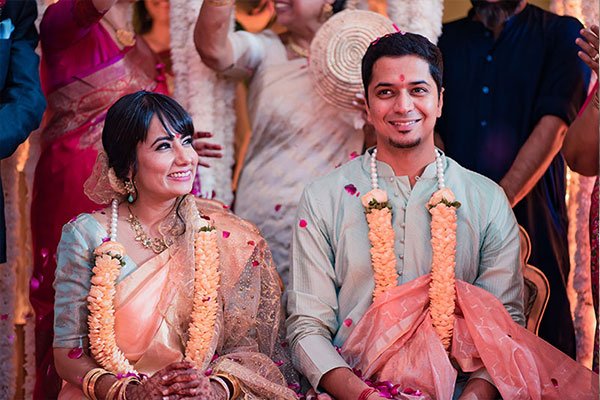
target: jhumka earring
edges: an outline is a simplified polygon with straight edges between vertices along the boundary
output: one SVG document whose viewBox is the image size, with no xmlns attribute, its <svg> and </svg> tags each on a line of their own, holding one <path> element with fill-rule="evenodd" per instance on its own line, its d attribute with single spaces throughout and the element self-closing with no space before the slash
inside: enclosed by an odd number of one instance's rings
<svg viewBox="0 0 600 400">
<path fill-rule="evenodd" d="M 329 3 L 325 3 L 322 8 L 321 13 L 319 18 L 321 22 L 324 22 L 328 20 L 333 14 L 333 8 L 332 4 Z"/>
<path fill-rule="evenodd" d="M 131 179 L 126 179 L 124 182 L 124 186 L 128 194 L 127 200 L 129 203 L 133 203 L 134 199 L 135 189 L 133 182 Z"/>
</svg>

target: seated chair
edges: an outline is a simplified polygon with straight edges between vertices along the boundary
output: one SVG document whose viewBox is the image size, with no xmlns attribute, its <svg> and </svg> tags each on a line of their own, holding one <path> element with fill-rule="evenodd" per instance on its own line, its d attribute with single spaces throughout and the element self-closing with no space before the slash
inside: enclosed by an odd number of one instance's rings
<svg viewBox="0 0 600 400">
<path fill-rule="evenodd" d="M 528 234 L 522 226 L 519 226 L 520 242 L 521 249 L 520 256 L 523 269 L 524 279 L 524 310 L 526 321 L 526 328 L 537 335 L 540 323 L 548 302 L 550 291 L 549 283 L 543 272 L 534 266 L 527 263 L 531 253 L 531 243 Z"/>
</svg>

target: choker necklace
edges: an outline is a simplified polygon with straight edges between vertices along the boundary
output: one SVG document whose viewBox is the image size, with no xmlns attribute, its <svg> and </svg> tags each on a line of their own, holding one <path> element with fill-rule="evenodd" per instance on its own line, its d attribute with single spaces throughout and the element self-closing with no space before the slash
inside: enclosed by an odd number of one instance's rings
<svg viewBox="0 0 600 400">
<path fill-rule="evenodd" d="M 298 44 L 290 37 L 287 44 L 288 48 L 294 53 L 299 56 L 303 58 L 308 58 L 310 53 L 308 49 L 303 47 Z"/>
<path fill-rule="evenodd" d="M 433 326 L 447 352 L 451 344 L 454 321 L 455 292 L 456 209 L 460 206 L 451 190 L 445 186 L 443 157 L 440 151 L 435 149 L 436 161 L 437 190 L 432 195 L 426 206 L 432 217 L 430 226 L 431 232 L 432 259 L 431 278 L 429 293 L 430 302 L 429 309 Z M 371 246 L 371 259 L 375 286 L 373 294 L 374 302 L 387 291 L 398 285 L 398 274 L 396 268 L 396 256 L 394 248 L 395 234 L 392 224 L 392 209 L 386 192 L 379 188 L 376 156 L 378 151 L 375 147 L 370 157 L 370 174 L 372 190 L 360 198 L 365 208 Z"/>
<path fill-rule="evenodd" d="M 129 217 L 125 220 L 129 223 L 135 234 L 135 240 L 139 242 L 144 248 L 152 250 L 155 254 L 159 254 L 165 250 L 173 243 L 172 239 L 158 238 L 153 238 L 148 235 L 144 230 L 142 225 L 138 218 L 134 215 L 130 207 L 128 205 Z"/>
</svg>

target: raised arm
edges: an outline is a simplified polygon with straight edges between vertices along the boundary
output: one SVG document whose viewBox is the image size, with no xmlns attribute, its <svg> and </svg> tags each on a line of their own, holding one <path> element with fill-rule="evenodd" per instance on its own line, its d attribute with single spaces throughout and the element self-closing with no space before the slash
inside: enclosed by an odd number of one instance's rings
<svg viewBox="0 0 600 400">
<path fill-rule="evenodd" d="M 205 0 L 202 5 L 196 24 L 194 32 L 194 42 L 197 50 L 203 62 L 210 68 L 216 71 L 222 71 L 230 67 L 234 61 L 233 48 L 231 42 L 228 37 L 229 26 L 234 6 L 234 1 L 230 0 Z"/>
</svg>

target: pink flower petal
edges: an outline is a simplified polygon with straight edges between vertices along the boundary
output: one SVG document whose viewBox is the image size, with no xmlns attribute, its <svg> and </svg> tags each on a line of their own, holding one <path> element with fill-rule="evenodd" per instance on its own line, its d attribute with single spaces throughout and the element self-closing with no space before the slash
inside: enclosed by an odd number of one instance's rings
<svg viewBox="0 0 600 400">
<path fill-rule="evenodd" d="M 359 155 L 360 154 L 355 151 L 354 151 L 350 153 L 349 158 L 351 160 L 352 160 L 359 156 Z"/>
<path fill-rule="evenodd" d="M 71 349 L 68 353 L 68 357 L 71 359 L 80 359 L 83 354 L 83 349 L 80 347 L 79 347 Z"/>
<path fill-rule="evenodd" d="M 250 246 L 254 246 L 255 244 L 256 243 L 252 240 L 251 240 L 246 243 Z"/>
<path fill-rule="evenodd" d="M 221 206 L 225 209 L 229 209 L 229 206 L 225 204 L 224 204 Z"/>
<path fill-rule="evenodd" d="M 551 381 L 554 387 L 558 387 L 558 382 L 555 378 L 551 378 Z"/>
<path fill-rule="evenodd" d="M 346 184 L 344 188 L 348 194 L 353 195 L 355 195 L 357 192 L 357 188 L 352 184 Z"/>
<path fill-rule="evenodd" d="M 9 316 L 8 314 L 4 314 L 0 315 L 0 320 L 7 320 Z"/>
<path fill-rule="evenodd" d="M 278 367 L 283 365 L 285 363 L 281 360 L 277 360 L 279 361 L 275 361 L 275 365 L 278 366 Z"/>
<path fill-rule="evenodd" d="M 103 239 L 102 237 L 102 242 L 104 243 L 110 241 L 110 237 L 104 237 Z"/>
<path fill-rule="evenodd" d="M 212 362 L 219 358 L 219 354 L 215 352 L 215 353 L 212 358 L 211 361 Z"/>
<path fill-rule="evenodd" d="M 307 224 L 307 221 L 303 219 L 302 218 L 299 222 L 299 227 L 302 228 L 306 228 Z"/>
<path fill-rule="evenodd" d="M 206 376 L 210 376 L 212 374 L 213 370 L 210 368 L 208 369 L 204 372 L 205 377 Z"/>
<path fill-rule="evenodd" d="M 230 234 L 231 233 L 227 231 L 223 231 L 222 234 L 223 238 L 229 238 Z"/>
<path fill-rule="evenodd" d="M 280 210 L 282 206 L 281 204 L 276 204 L 274 208 L 275 212 L 281 211 Z"/>
<path fill-rule="evenodd" d="M 351 318 L 348 318 L 343 321 L 345 322 L 343 322 L 346 327 L 350 327 L 352 325 L 353 321 Z"/>
<path fill-rule="evenodd" d="M 259 262 L 255 260 L 252 261 L 252 266 L 255 267 L 259 266 Z"/>
</svg>

